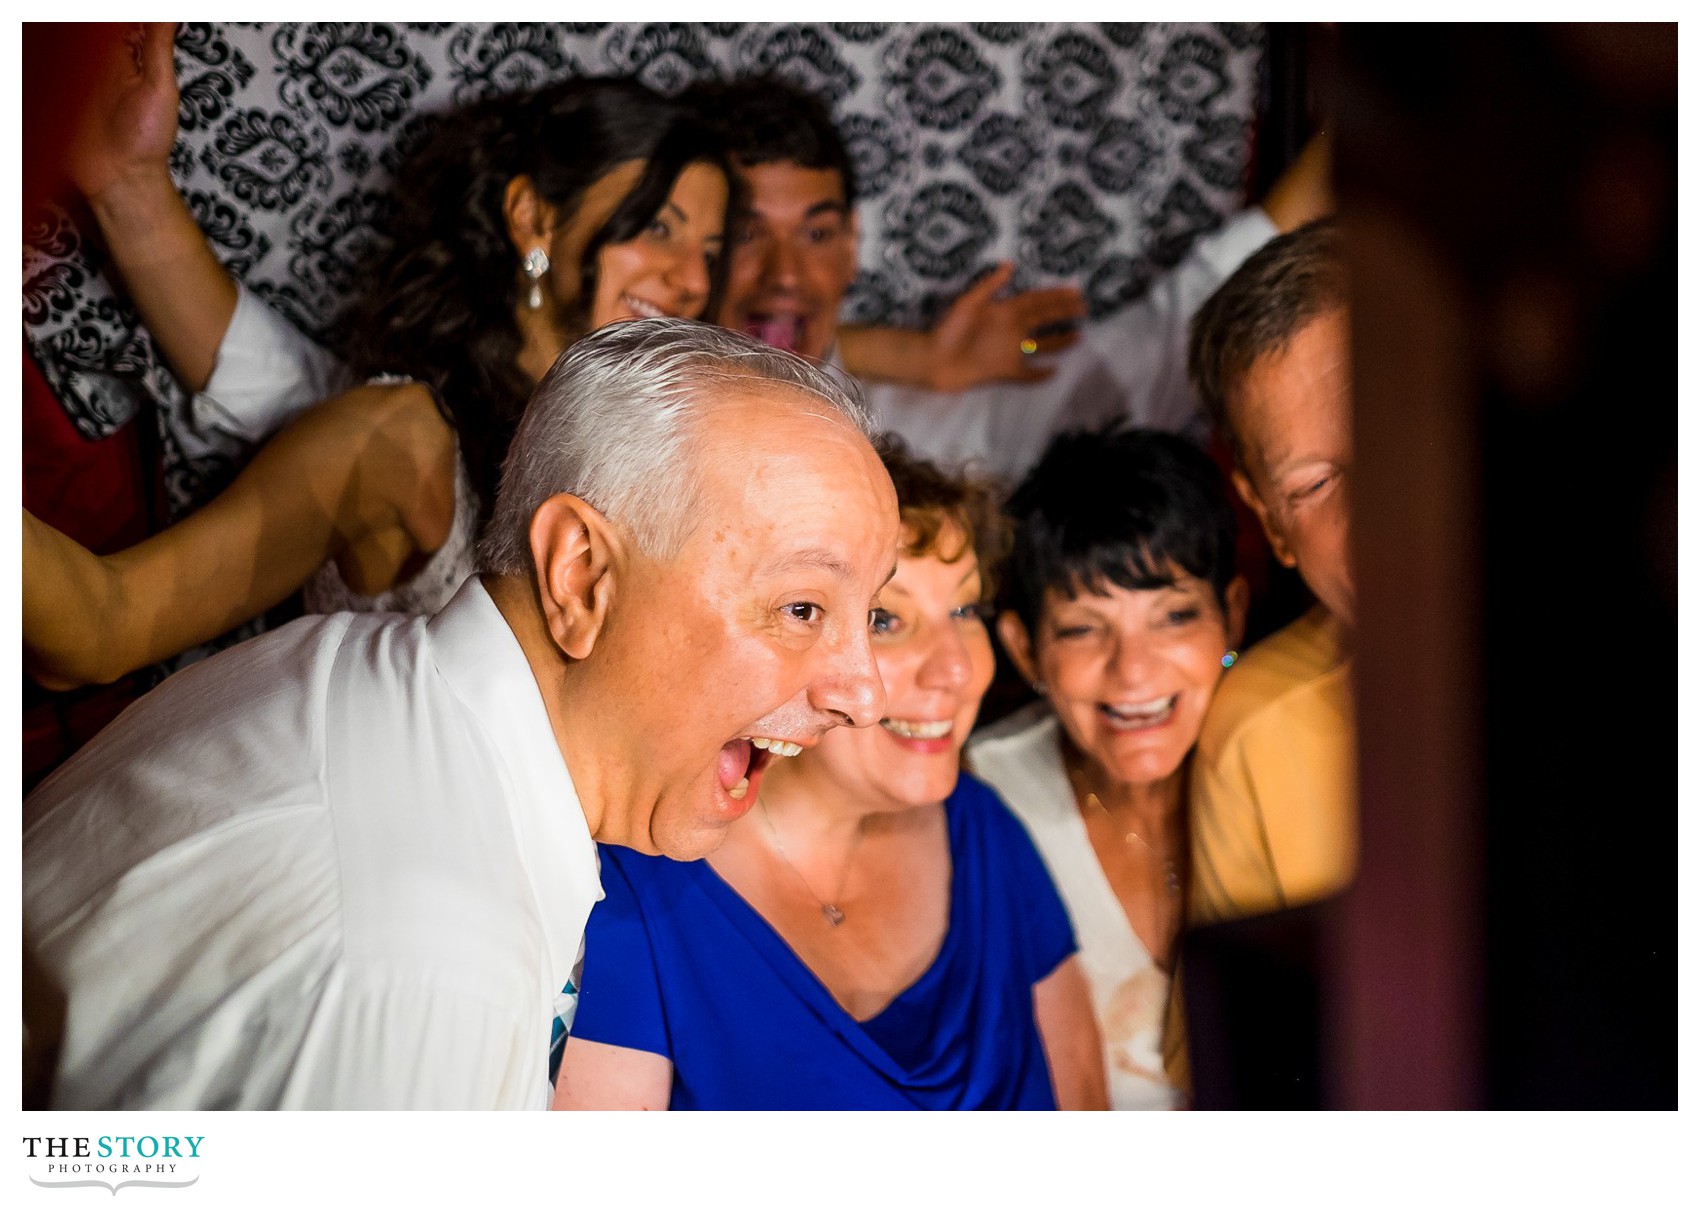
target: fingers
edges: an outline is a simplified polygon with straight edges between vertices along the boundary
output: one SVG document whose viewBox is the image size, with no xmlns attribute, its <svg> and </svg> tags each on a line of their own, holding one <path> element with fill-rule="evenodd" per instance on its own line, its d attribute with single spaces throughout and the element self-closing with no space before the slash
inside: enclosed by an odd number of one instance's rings
<svg viewBox="0 0 1700 1212">
<path fill-rule="evenodd" d="M 968 302 L 973 306 L 990 299 L 1008 284 L 1014 273 L 1013 262 L 1001 262 L 959 296 L 959 302 Z"/>
<path fill-rule="evenodd" d="M 1080 290 L 1072 285 L 1029 291 L 1016 296 L 1011 301 L 1017 308 L 1022 324 L 1030 330 L 1051 325 L 1077 323 L 1087 315 L 1086 303 Z"/>
<path fill-rule="evenodd" d="M 1069 348 L 1078 343 L 1080 335 L 1077 329 L 1033 333 L 1028 339 L 1034 343 L 1035 347 L 1029 357 L 1035 357 L 1055 353 Z"/>
<path fill-rule="evenodd" d="M 1010 284 L 1010 279 L 1015 276 L 1015 262 L 1004 261 L 995 264 L 985 276 L 961 294 L 972 294 L 977 300 L 994 294 Z"/>
</svg>

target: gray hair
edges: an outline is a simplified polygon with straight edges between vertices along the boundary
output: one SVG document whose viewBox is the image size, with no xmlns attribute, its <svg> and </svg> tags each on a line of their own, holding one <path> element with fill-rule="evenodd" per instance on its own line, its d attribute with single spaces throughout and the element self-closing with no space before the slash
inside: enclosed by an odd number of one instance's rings
<svg viewBox="0 0 1700 1212">
<path fill-rule="evenodd" d="M 529 534 L 533 514 L 550 496 L 570 492 L 629 529 L 641 550 L 668 559 L 686 539 L 700 499 L 693 435 L 696 425 L 731 387 L 783 387 L 802 395 L 871 438 L 872 424 L 856 386 L 843 375 L 743 334 L 696 321 L 662 318 L 624 321 L 605 326 L 567 348 L 534 390 L 504 461 L 494 511 L 477 549 L 480 570 L 500 575 L 525 576 L 532 570 Z"/>
</svg>

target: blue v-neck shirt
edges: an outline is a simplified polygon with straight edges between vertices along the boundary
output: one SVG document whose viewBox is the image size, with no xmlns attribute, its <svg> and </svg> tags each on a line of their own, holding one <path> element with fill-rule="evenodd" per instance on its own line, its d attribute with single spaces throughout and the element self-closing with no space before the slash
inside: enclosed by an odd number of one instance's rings
<svg viewBox="0 0 1700 1212">
<path fill-rule="evenodd" d="M 1066 911 L 1025 830 L 989 789 L 965 773 L 945 805 L 953 871 L 948 930 L 939 954 L 923 975 L 874 1018 L 860 1023 L 841 1007 L 772 927 L 703 861 L 680 863 L 606 845 L 602 849 L 603 898 L 590 915 L 574 1037 L 661 1054 L 673 1063 L 672 1109 L 1053 1109 L 1054 1097 L 1033 1014 L 1033 987 L 1076 950 Z"/>
</svg>

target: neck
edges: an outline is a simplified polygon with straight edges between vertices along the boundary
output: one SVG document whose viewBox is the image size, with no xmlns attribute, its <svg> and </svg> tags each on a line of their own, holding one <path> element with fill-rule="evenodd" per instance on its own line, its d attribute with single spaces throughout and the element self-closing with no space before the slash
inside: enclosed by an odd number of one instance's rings
<svg viewBox="0 0 1700 1212">
<path fill-rule="evenodd" d="M 799 846 L 832 846 L 861 833 L 870 820 L 887 814 L 858 802 L 817 772 L 816 765 L 806 754 L 802 757 L 781 760 L 766 772 L 761 795 L 767 813 L 788 839 L 795 835 Z"/>
<path fill-rule="evenodd" d="M 1065 744 L 1065 765 L 1079 805 L 1085 811 L 1088 795 L 1094 796 L 1107 812 L 1155 835 L 1179 819 L 1181 814 L 1185 774 L 1185 763 L 1165 779 L 1146 783 L 1135 783 L 1116 779 L 1091 757 L 1079 751 L 1070 742 Z"/>
<path fill-rule="evenodd" d="M 534 311 L 522 302 L 515 309 L 515 320 L 521 339 L 521 349 L 515 363 L 532 383 L 540 381 L 563 350 L 572 343 L 573 337 L 563 331 L 555 316 L 553 304 L 545 298 L 544 306 Z"/>
<path fill-rule="evenodd" d="M 540 693 L 554 735 L 580 803 L 592 838 L 603 840 L 605 792 L 599 781 L 599 770 L 583 749 L 588 737 L 569 733 L 563 704 L 575 701 L 573 686 L 575 679 L 574 663 L 565 658 L 548 631 L 536 596 L 538 591 L 529 579 L 484 574 L 481 581 L 521 647 Z"/>
</svg>

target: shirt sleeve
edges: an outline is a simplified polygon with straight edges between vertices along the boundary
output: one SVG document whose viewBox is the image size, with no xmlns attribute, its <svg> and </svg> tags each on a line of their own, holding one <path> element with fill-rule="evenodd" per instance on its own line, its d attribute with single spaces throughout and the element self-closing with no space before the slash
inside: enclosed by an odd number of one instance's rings
<svg viewBox="0 0 1700 1212">
<path fill-rule="evenodd" d="M 194 426 L 258 445 L 304 408 L 350 387 L 351 374 L 340 360 L 306 336 L 239 282 L 237 306 L 216 355 L 213 371 L 204 389 L 192 399 L 190 413 Z"/>
<path fill-rule="evenodd" d="M 602 866 L 603 898 L 593 907 L 586 926 L 583 964 L 577 1006 L 570 1030 L 571 1037 L 653 1053 L 671 1059 L 672 1052 L 668 1036 L 654 948 L 642 908 L 626 870 L 610 850 L 604 848 Z"/>
<path fill-rule="evenodd" d="M 1086 330 L 1088 340 L 1120 387 L 1125 403 L 1125 415 L 1135 424 L 1195 435 L 1201 432 L 1200 411 L 1187 376 L 1188 329 L 1192 316 L 1249 255 L 1278 233 L 1273 223 L 1261 209 L 1250 208 L 1196 241 L 1181 261 L 1154 282 L 1145 296 L 1107 320 Z"/>
</svg>

